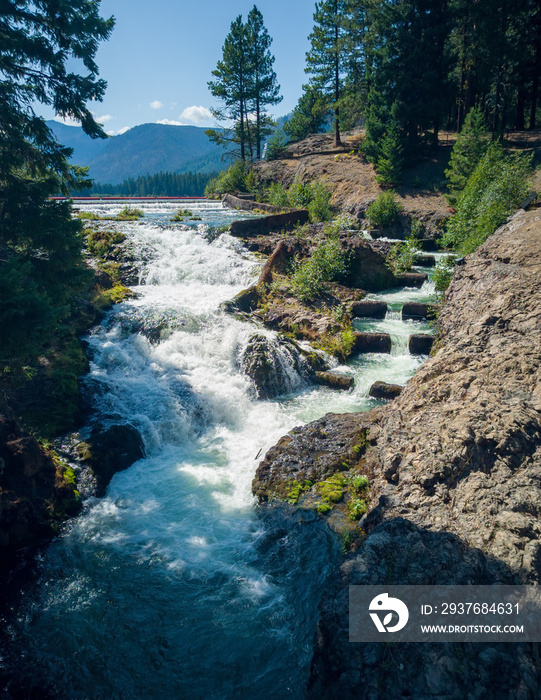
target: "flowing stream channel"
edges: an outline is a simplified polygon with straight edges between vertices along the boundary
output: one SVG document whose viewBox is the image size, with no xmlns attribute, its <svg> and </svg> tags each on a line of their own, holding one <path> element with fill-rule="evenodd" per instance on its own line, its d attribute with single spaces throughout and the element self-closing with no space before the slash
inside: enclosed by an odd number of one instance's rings
<svg viewBox="0 0 541 700">
<path fill-rule="evenodd" d="M 170 224 L 179 202 L 144 202 L 144 219 L 113 225 L 124 232 L 141 261 L 135 298 L 114 307 L 88 337 L 91 371 L 86 381 L 95 412 L 120 416 L 138 428 L 145 442 L 146 457 L 114 477 L 103 499 L 88 498 L 83 511 L 41 556 L 38 580 L 28 587 L 8 623 L 13 657 L 4 657 L 3 664 L 15 664 L 37 693 L 28 697 L 89 698 L 300 698 L 307 678 L 320 595 L 339 548 L 322 520 L 305 527 L 300 519 L 293 537 L 258 515 L 250 485 L 261 455 L 291 428 L 331 412 L 365 411 L 378 403 L 367 395 L 374 380 L 404 384 L 426 358 L 408 355 L 407 340 L 411 333 L 428 331 L 427 324 L 401 321 L 399 309 L 405 301 L 430 301 L 434 286 L 426 282 L 422 289 L 401 289 L 370 296 L 388 301 L 389 312 L 383 321 L 356 321 L 358 329 L 388 332 L 393 336 L 393 353 L 358 356 L 343 369 L 355 377 L 355 387 L 346 393 L 293 381 L 291 393 L 271 401 L 258 401 L 248 379 L 240 372 L 238 359 L 255 327 L 220 311 L 220 304 L 256 281 L 262 262 L 226 233 L 209 236 L 209 228 L 247 215 L 225 210 L 221 204 L 201 201 L 184 204 L 203 221 L 186 224 Z M 114 215 L 124 204 L 120 201 L 83 204 L 83 209 Z M 159 328 L 159 341 L 147 331 Z"/>
</svg>

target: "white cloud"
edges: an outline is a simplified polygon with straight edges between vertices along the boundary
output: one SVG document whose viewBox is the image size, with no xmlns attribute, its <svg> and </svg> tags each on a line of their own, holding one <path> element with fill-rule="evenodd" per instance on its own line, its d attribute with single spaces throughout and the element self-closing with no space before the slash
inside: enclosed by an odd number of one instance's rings
<svg viewBox="0 0 541 700">
<path fill-rule="evenodd" d="M 164 104 L 160 101 L 156 100 L 152 102 L 151 101 L 150 106 L 151 108 L 157 110 L 163 108 Z"/>
<path fill-rule="evenodd" d="M 163 120 L 159 120 L 155 123 L 169 125 L 179 125 L 177 126 L 185 125 L 184 123 L 179 121 L 166 119 L 161 119 Z"/>
<path fill-rule="evenodd" d="M 103 125 L 108 122 L 114 119 L 114 117 L 108 114 L 101 116 L 97 116 L 94 112 L 93 114 L 94 118 L 98 123 Z"/>
<path fill-rule="evenodd" d="M 70 126 L 79 126 L 81 125 L 79 121 L 72 118 L 68 116 L 66 117 L 62 117 L 58 115 L 54 116 L 54 121 Z"/>
<path fill-rule="evenodd" d="M 206 108 L 202 106 L 194 106 L 196 105 L 185 108 L 179 118 L 197 124 L 207 121 L 211 120 L 213 118 L 211 112 Z"/>
<path fill-rule="evenodd" d="M 106 132 L 109 136 L 114 136 L 123 134 L 130 130 L 131 127 L 126 126 L 116 131 L 114 130 L 110 130 Z"/>
</svg>

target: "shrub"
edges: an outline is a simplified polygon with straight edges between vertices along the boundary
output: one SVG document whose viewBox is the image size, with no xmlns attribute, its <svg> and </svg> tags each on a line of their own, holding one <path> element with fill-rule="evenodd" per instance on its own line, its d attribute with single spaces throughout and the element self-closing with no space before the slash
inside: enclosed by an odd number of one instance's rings
<svg viewBox="0 0 541 700">
<path fill-rule="evenodd" d="M 366 211 L 366 217 L 372 226 L 385 227 L 392 225 L 396 221 L 401 210 L 401 206 L 396 199 L 396 194 L 393 190 L 389 190 L 380 194 L 377 199 L 372 202 L 368 207 Z"/>
<path fill-rule="evenodd" d="M 361 518 L 367 511 L 367 506 L 366 502 L 362 499 L 353 499 L 348 502 L 348 506 L 349 516 L 351 520 L 357 520 Z"/>
<path fill-rule="evenodd" d="M 221 172 L 215 180 L 210 181 L 205 189 L 205 195 L 220 197 L 225 193 L 244 192 L 248 192 L 247 182 L 247 178 L 249 174 L 248 166 L 240 160 L 233 163 L 228 169 Z"/>
<path fill-rule="evenodd" d="M 506 156 L 500 144 L 491 144 L 475 170 L 468 180 L 467 184 L 457 203 L 457 211 L 449 220 L 441 243 L 454 250 L 460 255 L 469 254 L 485 241 L 518 205 L 528 192 L 529 180 L 531 172 L 531 156 L 519 154 Z"/>
<path fill-rule="evenodd" d="M 432 277 L 436 291 L 443 294 L 447 289 L 452 279 L 454 267 L 454 258 L 448 257 L 439 262 L 434 270 Z"/>
<path fill-rule="evenodd" d="M 416 253 L 418 249 L 418 244 L 416 239 L 409 235 L 404 243 L 396 243 L 392 245 L 386 256 L 386 265 L 396 276 L 400 275 L 410 270 L 414 263 Z"/>
<path fill-rule="evenodd" d="M 346 256 L 338 240 L 331 240 L 317 248 L 312 257 L 302 261 L 292 277 L 292 286 L 295 294 L 302 302 L 312 301 L 315 297 L 328 290 L 328 283 L 332 281 L 339 281 L 346 273 Z"/>
<path fill-rule="evenodd" d="M 331 194 L 327 187 L 321 182 L 316 182 L 311 189 L 311 199 L 308 206 L 311 223 L 327 221 L 331 218 L 330 202 Z"/>
<path fill-rule="evenodd" d="M 132 207 L 127 205 L 115 216 L 116 220 L 121 221 L 129 221 L 136 220 L 144 216 L 143 210 Z"/>
<path fill-rule="evenodd" d="M 307 208 L 313 198 L 313 192 L 310 183 L 303 184 L 302 179 L 297 175 L 288 190 L 288 200 L 291 207 Z"/>
<path fill-rule="evenodd" d="M 268 191 L 268 200 L 271 205 L 282 208 L 289 206 L 289 202 L 287 193 L 285 189 L 281 183 L 274 183 L 274 182 L 270 184 Z"/>
<path fill-rule="evenodd" d="M 287 144 L 287 138 L 282 130 L 277 130 L 271 137 L 268 142 L 267 146 L 266 159 L 269 160 L 273 160 L 281 158 L 284 154 Z"/>
</svg>

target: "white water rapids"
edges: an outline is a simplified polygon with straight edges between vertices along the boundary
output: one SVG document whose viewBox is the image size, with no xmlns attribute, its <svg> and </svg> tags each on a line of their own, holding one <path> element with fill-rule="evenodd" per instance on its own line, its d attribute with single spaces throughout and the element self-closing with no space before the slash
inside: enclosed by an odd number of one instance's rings
<svg viewBox="0 0 541 700">
<path fill-rule="evenodd" d="M 255 327 L 223 313 L 219 305 L 256 280 L 262 263 L 230 236 L 206 237 L 206 227 L 240 217 L 213 202 L 182 203 L 205 220 L 188 226 L 168 223 L 179 203 L 142 203 L 146 215 L 140 222 L 117 224 L 143 259 L 136 298 L 116 306 L 88 338 L 92 370 L 87 381 L 96 412 L 121 416 L 137 427 L 143 436 L 147 457 L 114 477 L 103 500 L 89 499 L 81 516 L 74 520 L 44 554 L 40 581 L 27 593 L 12 629 L 13 639 L 37 685 L 60 698 L 300 698 L 307 677 L 320 593 L 337 549 L 323 522 L 305 528 L 299 522 L 295 538 L 258 517 L 250 487 L 255 469 L 264 452 L 293 427 L 327 413 L 366 410 L 377 403 L 366 395 L 375 380 L 404 384 L 424 359 L 407 354 L 407 337 L 426 328 L 425 324 L 404 323 L 392 313 L 383 321 L 359 322 L 359 328 L 392 333 L 393 354 L 359 356 L 344 369 L 355 376 L 355 387 L 347 393 L 298 384 L 297 391 L 273 401 L 257 401 L 248 379 L 240 373 L 238 357 Z M 396 290 L 375 296 L 387 300 L 393 310 L 407 300 L 426 300 L 434 291 L 428 283 L 422 290 Z M 135 321 L 146 328 L 161 325 L 161 341 L 152 342 L 132 329 Z M 115 213 L 124 203 L 84 204 L 86 210 Z"/>
</svg>

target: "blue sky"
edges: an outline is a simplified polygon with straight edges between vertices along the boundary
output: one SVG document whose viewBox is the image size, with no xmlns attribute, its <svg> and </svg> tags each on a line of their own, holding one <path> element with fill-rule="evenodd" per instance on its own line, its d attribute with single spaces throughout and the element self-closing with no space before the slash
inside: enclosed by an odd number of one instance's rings
<svg viewBox="0 0 541 700">
<path fill-rule="evenodd" d="M 100 74 L 109 84 L 103 103 L 92 103 L 90 107 L 109 133 L 115 134 L 139 124 L 150 122 L 166 122 L 208 126 L 214 122 L 207 117 L 210 105 L 218 106 L 208 90 L 207 83 L 212 77 L 211 73 L 222 54 L 222 47 L 232 21 L 241 13 L 245 19 L 255 1 L 227 3 L 221 0 L 183 2 L 176 0 L 102 0 L 100 15 L 108 17 L 114 14 L 117 24 L 109 41 L 101 44 L 97 56 Z M 278 106 L 272 108 L 275 117 L 285 114 L 293 109 L 301 93 L 301 87 L 308 77 L 304 74 L 305 54 L 308 47 L 307 37 L 313 26 L 314 0 L 261 0 L 255 3 L 263 15 L 266 26 L 273 40 L 271 49 L 276 58 L 275 69 L 284 99 Z M 45 111 L 44 116 L 51 119 L 52 113 Z"/>
</svg>

